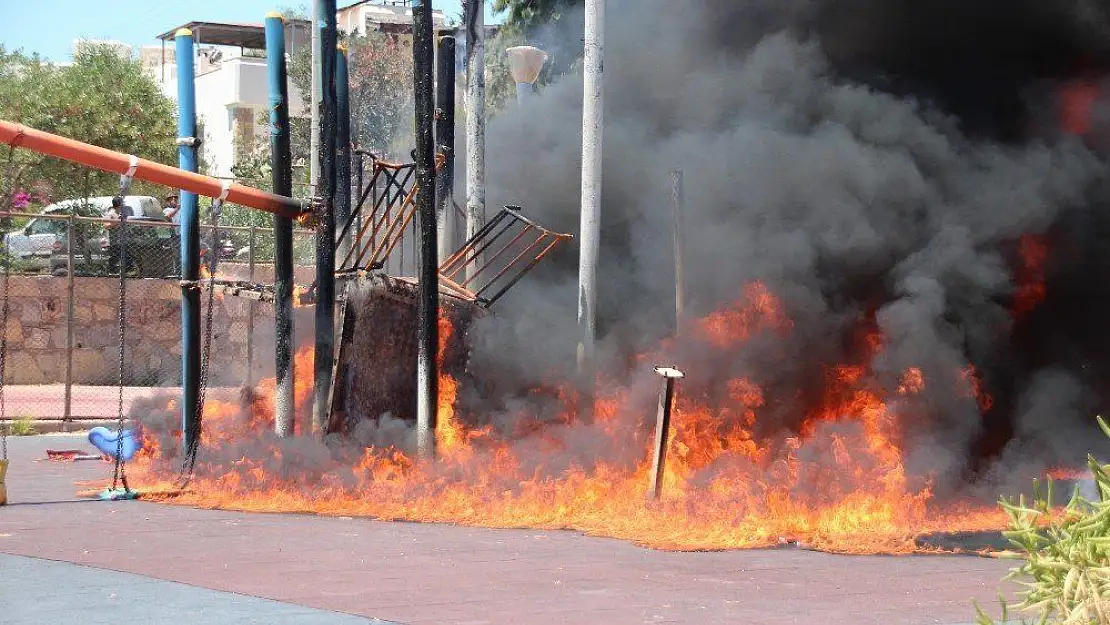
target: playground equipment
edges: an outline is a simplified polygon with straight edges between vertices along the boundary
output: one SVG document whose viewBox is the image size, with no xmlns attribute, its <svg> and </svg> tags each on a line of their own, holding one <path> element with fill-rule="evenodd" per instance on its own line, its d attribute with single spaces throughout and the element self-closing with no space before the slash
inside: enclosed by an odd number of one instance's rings
<svg viewBox="0 0 1110 625">
<path fill-rule="evenodd" d="M 0 120 L 0 142 L 16 148 L 23 148 L 93 168 L 128 176 L 173 188 L 177 188 L 214 199 L 221 198 L 231 203 L 250 207 L 293 219 L 305 220 L 313 212 L 313 203 L 309 200 L 297 200 L 212 177 L 198 174 L 38 130 L 16 123 Z"/>
<path fill-rule="evenodd" d="M 370 182 L 362 186 L 361 152 L 355 208 L 347 209 L 349 185 L 335 183 L 337 136 L 324 137 L 320 159 L 326 166 L 319 196 L 306 200 L 289 197 L 291 185 L 288 111 L 282 17 L 270 13 L 265 26 L 271 90 L 271 149 L 275 194 L 196 173 L 196 131 L 191 60 L 194 42 L 189 29 L 177 30 L 179 94 L 179 167 L 171 167 L 0 119 L 0 142 L 121 175 L 120 195 L 126 195 L 134 178 L 186 191 L 181 199 L 182 381 L 182 428 L 184 452 L 178 486 L 183 489 L 191 477 L 199 443 L 212 333 L 212 296 L 217 292 L 274 303 L 278 394 L 275 427 L 279 436 L 292 435 L 292 223 L 296 221 L 317 225 L 317 277 L 312 289 L 317 316 L 314 434 L 344 429 L 342 416 L 416 415 L 422 453 L 435 454 L 427 445 L 436 425 L 437 315 L 442 312 L 456 325 L 453 366 L 465 363 L 464 330 L 470 319 L 491 306 L 570 235 L 550 231 L 524 216 L 519 207 L 506 207 L 453 253 L 437 253 L 437 210 L 458 210 L 449 192 L 436 197 L 436 179 L 451 180 L 454 107 L 442 105 L 435 111 L 431 95 L 432 54 L 430 6 L 416 10 L 414 53 L 420 80 L 417 116 L 419 142 L 411 163 L 392 163 L 373 157 Z M 198 220 L 195 194 L 212 198 L 213 240 L 218 240 L 220 207 L 227 201 L 275 215 L 275 277 L 272 285 L 222 281 L 216 277 L 217 254 L 210 254 L 208 276 L 200 280 L 196 244 Z M 90 442 L 114 460 L 112 485 L 101 494 L 101 499 L 130 499 L 136 496 L 127 483 L 124 466 L 142 447 L 141 430 L 125 429 L 123 391 L 126 324 L 124 313 L 128 277 L 121 271 L 119 286 L 119 401 L 116 427 L 90 431 Z M 440 71 L 449 76 L 454 70 L 453 42 L 444 42 Z M 207 289 L 209 305 L 202 345 L 199 293 Z M 6 327 L 8 289 L 6 264 L 0 326 Z M 342 113 L 334 98 L 324 100 L 328 120 Z M 431 142 L 433 118 L 440 124 L 438 151 Z M 6 336 L 0 336 L 0 372 L 4 371 Z M 0 421 L 4 421 L 3 406 L 4 376 L 0 374 Z M 6 459 L 6 437 L 0 467 L 0 491 Z M 336 123 L 326 123 L 321 133 L 337 133 Z M 120 232 L 126 234 L 126 215 L 120 215 Z M 413 247 L 406 266 L 405 247 L 411 241 Z M 320 313 L 339 304 L 338 315 Z"/>
</svg>

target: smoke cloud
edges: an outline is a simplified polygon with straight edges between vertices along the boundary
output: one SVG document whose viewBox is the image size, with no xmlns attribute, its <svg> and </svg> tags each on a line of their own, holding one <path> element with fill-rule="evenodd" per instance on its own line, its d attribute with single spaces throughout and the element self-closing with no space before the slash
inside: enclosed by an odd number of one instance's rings
<svg viewBox="0 0 1110 625">
<path fill-rule="evenodd" d="M 1110 351 L 1095 350 L 1108 303 L 1098 269 L 1110 264 L 1100 180 L 1105 163 L 1078 140 L 1055 133 L 1055 90 L 1061 81 L 1091 68 L 1107 57 L 1107 21 L 1101 4 L 1077 1 L 1048 7 L 1032 2 L 726 1 L 677 3 L 660 0 L 612 0 L 607 22 L 605 140 L 599 323 L 602 372 L 641 388 L 647 413 L 657 387 L 646 365 L 630 365 L 632 355 L 651 351 L 673 331 L 673 276 L 668 171 L 681 168 L 685 174 L 688 306 L 703 316 L 739 298 L 748 282 L 760 281 L 783 302 L 791 331 L 759 333 L 741 347 L 723 352 L 686 333 L 659 355 L 686 370 L 685 393 L 720 397 L 728 380 L 744 377 L 760 384 L 768 398 L 756 427 L 766 433 L 795 428 L 815 405 L 829 366 L 861 362 L 859 332 L 876 329 L 885 339 L 868 375 L 892 397 L 906 368 L 921 368 L 926 389 L 899 408 L 909 471 L 958 482 L 980 457 L 1001 456 L 1009 466 L 1080 461 L 1094 442 L 1092 417 L 1106 393 L 1097 380 L 1110 370 Z M 575 322 L 577 247 L 570 245 L 499 304 L 499 314 L 472 327 L 472 372 L 492 383 L 463 399 L 488 416 L 494 403 L 511 416 L 520 391 L 571 377 L 578 334 Z M 578 229 L 582 87 L 579 76 L 568 75 L 547 86 L 525 107 L 512 107 L 489 124 L 487 161 L 490 208 L 514 203 L 552 229 L 573 233 Z M 1020 320 L 1013 313 L 1018 243 L 1026 234 L 1046 237 L 1050 249 L 1045 303 Z M 536 43 L 561 55 L 581 47 L 581 14 L 567 16 L 567 31 L 543 29 Z M 974 396 L 976 384 L 992 398 L 988 409 Z"/>
</svg>

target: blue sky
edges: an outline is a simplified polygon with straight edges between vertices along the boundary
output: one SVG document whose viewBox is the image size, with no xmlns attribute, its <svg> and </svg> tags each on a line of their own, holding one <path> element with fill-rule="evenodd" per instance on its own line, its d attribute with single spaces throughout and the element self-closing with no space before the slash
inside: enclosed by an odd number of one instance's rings
<svg viewBox="0 0 1110 625">
<path fill-rule="evenodd" d="M 29 53 L 37 53 L 50 60 L 64 61 L 69 59 L 72 40 L 83 38 L 117 40 L 134 45 L 155 44 L 157 35 L 190 21 L 219 21 L 261 23 L 267 12 L 292 7 L 310 6 L 310 0 L 0 0 L 0 43 L 9 49 L 21 49 Z M 433 7 L 457 19 L 461 12 L 461 0 L 433 0 Z M 339 0 L 340 7 L 352 4 L 354 0 Z"/>
</svg>

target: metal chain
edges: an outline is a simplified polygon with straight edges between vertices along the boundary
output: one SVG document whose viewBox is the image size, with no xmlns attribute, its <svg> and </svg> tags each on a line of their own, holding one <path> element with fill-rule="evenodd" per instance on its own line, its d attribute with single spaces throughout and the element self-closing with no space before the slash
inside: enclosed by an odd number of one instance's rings
<svg viewBox="0 0 1110 625">
<path fill-rule="evenodd" d="M 218 260 L 219 234 L 219 219 L 221 212 L 221 203 L 214 203 L 211 209 L 212 223 L 211 233 L 213 242 L 209 247 L 209 270 L 204 335 L 201 352 L 201 365 L 199 374 L 196 413 L 199 422 L 203 423 L 203 417 L 210 366 L 210 354 L 212 338 L 212 328 L 214 312 L 214 286 Z M 199 449 L 199 436 L 193 438 L 184 458 L 178 478 L 177 490 L 183 490 L 191 480 Z"/>
<path fill-rule="evenodd" d="M 121 205 L 120 209 L 119 262 L 120 279 L 118 313 L 118 334 L 119 338 L 118 357 L 118 393 L 117 416 L 117 447 L 114 465 L 112 485 L 111 490 L 115 490 L 118 482 L 122 482 L 124 489 L 129 491 L 125 474 L 124 462 L 122 461 L 123 445 L 124 407 L 125 359 L 126 320 L 127 250 L 126 206 Z M 125 183 L 121 183 L 121 197 L 125 196 L 127 189 L 123 188 Z"/>
</svg>

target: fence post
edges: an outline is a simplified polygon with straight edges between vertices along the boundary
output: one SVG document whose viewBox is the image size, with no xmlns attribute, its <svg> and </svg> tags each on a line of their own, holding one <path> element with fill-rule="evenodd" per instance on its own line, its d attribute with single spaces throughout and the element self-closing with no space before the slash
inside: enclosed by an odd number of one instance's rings
<svg viewBox="0 0 1110 625">
<path fill-rule="evenodd" d="M 253 346 L 254 330 L 256 307 L 256 303 L 252 298 L 248 305 L 247 335 L 247 355 L 246 384 L 250 385 L 253 380 L 253 363 L 254 353 Z M 253 283 L 255 278 L 256 249 L 256 225 L 252 223 L 249 229 L 248 258 L 248 282 Z"/>
<path fill-rule="evenodd" d="M 67 310 L 66 343 L 65 394 L 63 421 L 68 421 L 72 419 L 73 346 L 74 342 L 75 297 L 74 256 L 74 224 L 75 216 L 72 208 L 67 221 Z"/>
</svg>

